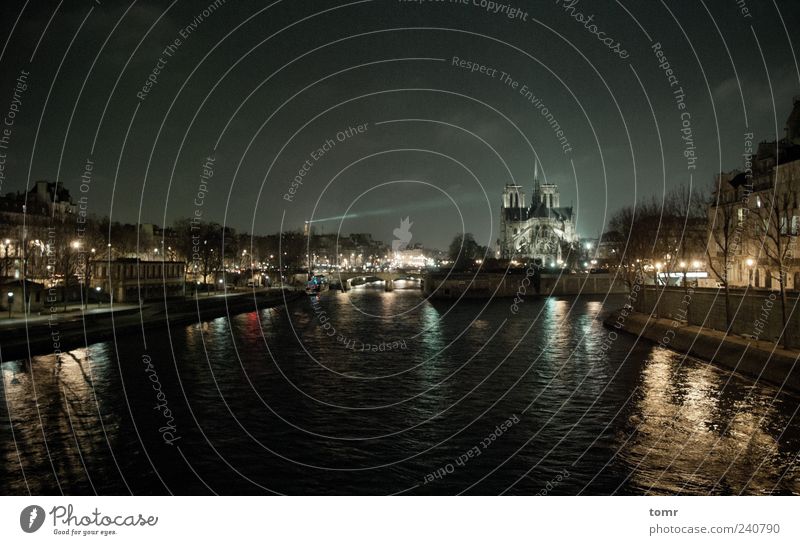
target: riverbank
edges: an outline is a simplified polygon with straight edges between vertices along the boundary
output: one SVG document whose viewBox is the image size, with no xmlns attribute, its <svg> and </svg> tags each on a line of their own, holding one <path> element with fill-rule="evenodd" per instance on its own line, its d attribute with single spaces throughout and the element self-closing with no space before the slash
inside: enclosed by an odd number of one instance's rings
<svg viewBox="0 0 800 545">
<path fill-rule="evenodd" d="M 515 268 L 500 272 L 454 272 L 444 271 L 427 273 L 424 278 L 423 289 L 426 297 L 436 299 L 461 299 L 520 298 L 531 295 L 551 296 L 623 294 L 627 292 L 627 288 L 622 279 L 610 274 L 579 273 L 541 274 L 534 268 L 525 269 Z"/>
<path fill-rule="evenodd" d="M 303 297 L 303 293 L 289 290 L 271 290 L 258 292 L 249 292 L 204 298 L 171 299 L 166 302 L 148 302 L 141 306 L 124 305 L 119 307 L 92 309 L 81 312 L 59 313 L 52 316 L 34 316 L 27 320 L 14 320 L 10 323 L 0 324 L 0 356 L 3 361 L 26 358 L 37 355 L 57 353 L 113 339 L 116 335 L 141 332 L 148 329 L 193 323 L 280 306 Z"/>
<path fill-rule="evenodd" d="M 796 392 L 800 392 L 800 352 L 781 348 L 771 342 L 752 339 L 737 335 L 727 335 L 721 331 L 677 322 L 671 319 L 657 318 L 640 312 L 619 310 L 611 313 L 603 320 L 605 327 L 614 330 L 620 330 L 677 352 L 693 356 L 712 363 L 722 368 L 737 372 L 750 378 Z"/>
</svg>

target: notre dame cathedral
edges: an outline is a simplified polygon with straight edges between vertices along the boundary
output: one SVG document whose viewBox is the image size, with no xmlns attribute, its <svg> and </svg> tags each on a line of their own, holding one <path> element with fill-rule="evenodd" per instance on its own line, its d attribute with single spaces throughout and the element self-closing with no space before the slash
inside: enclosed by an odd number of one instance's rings
<svg viewBox="0 0 800 545">
<path fill-rule="evenodd" d="M 572 207 L 560 207 L 558 186 L 554 184 L 540 183 L 535 174 L 532 202 L 526 206 L 526 195 L 521 185 L 507 184 L 504 189 L 501 216 L 501 237 L 498 242 L 502 259 L 518 259 L 537 262 L 545 266 L 557 266 L 566 262 L 571 249 L 576 251 L 579 239 L 576 233 Z"/>
</svg>

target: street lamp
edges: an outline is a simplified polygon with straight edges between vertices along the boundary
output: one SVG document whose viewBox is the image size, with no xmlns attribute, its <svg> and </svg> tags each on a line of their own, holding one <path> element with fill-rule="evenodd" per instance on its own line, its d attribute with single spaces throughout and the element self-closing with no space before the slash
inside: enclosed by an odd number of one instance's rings
<svg viewBox="0 0 800 545">
<path fill-rule="evenodd" d="M 752 275 L 753 271 L 754 261 L 751 257 L 746 260 L 746 264 L 748 268 L 748 286 L 752 288 Z"/>
<path fill-rule="evenodd" d="M 3 272 L 4 276 L 8 276 L 8 255 L 9 247 L 11 242 L 8 238 L 4 240 L 4 248 L 5 252 L 4 257 Z"/>
<path fill-rule="evenodd" d="M 99 309 L 101 303 L 100 296 L 101 288 L 102 287 L 98 286 L 95 288 L 97 295 L 97 303 Z"/>
<path fill-rule="evenodd" d="M 12 307 L 14 299 L 14 294 L 12 291 L 8 291 L 10 292 L 7 292 L 7 302 L 8 306 L 9 320 L 12 316 Z"/>
</svg>

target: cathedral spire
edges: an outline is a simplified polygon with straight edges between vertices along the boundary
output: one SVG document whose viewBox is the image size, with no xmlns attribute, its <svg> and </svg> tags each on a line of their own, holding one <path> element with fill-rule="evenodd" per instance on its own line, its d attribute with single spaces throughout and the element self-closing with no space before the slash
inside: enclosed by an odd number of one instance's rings
<svg viewBox="0 0 800 545">
<path fill-rule="evenodd" d="M 534 181 L 533 194 L 531 204 L 533 206 L 537 205 L 540 201 L 540 186 L 538 176 L 538 161 L 539 160 L 535 159 L 534 168 Z"/>
</svg>

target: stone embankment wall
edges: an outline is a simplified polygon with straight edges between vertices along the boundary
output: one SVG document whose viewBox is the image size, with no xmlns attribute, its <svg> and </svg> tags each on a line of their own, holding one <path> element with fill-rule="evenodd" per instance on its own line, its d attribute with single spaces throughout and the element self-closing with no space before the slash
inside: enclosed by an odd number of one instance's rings
<svg viewBox="0 0 800 545">
<path fill-rule="evenodd" d="M 445 273 L 427 274 L 424 279 L 423 288 L 426 295 L 436 298 L 451 298 L 456 299 L 462 296 L 469 298 L 512 297 L 516 296 L 521 292 L 526 295 L 537 294 L 544 296 L 620 293 L 628 292 L 623 280 L 607 274 L 582 274 L 542 275 L 537 279 L 533 274 L 529 274 L 524 271 L 505 273 L 456 273 L 449 275 Z"/>
<path fill-rule="evenodd" d="M 663 318 L 679 320 L 689 325 L 696 325 L 721 331 L 726 331 L 725 291 L 721 289 L 707 288 L 687 288 L 673 287 L 657 288 L 652 285 L 640 289 L 633 306 L 637 311 Z M 730 299 L 731 314 L 733 319 L 730 333 L 775 342 L 779 337 L 783 327 L 780 298 L 780 292 L 760 289 L 731 290 Z M 798 298 L 798 292 L 787 292 L 787 314 L 790 318 L 788 328 L 793 338 L 793 346 L 800 346 L 800 308 L 794 309 Z"/>
</svg>

